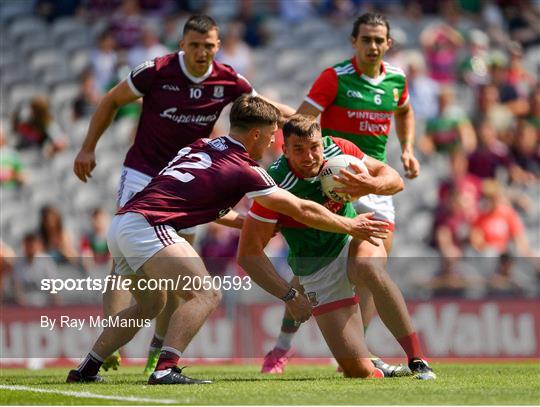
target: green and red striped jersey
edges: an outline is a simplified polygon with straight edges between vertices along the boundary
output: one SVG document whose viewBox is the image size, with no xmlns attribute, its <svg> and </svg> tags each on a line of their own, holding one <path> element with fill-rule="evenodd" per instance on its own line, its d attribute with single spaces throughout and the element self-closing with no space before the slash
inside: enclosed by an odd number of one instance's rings
<svg viewBox="0 0 540 407">
<path fill-rule="evenodd" d="M 254 202 L 248 214 L 261 222 L 278 223 L 282 226 L 280 230 L 289 246 L 288 262 L 294 274 L 300 276 L 304 276 L 312 274 L 333 261 L 339 254 L 349 239 L 349 235 L 333 233 L 311 228 L 285 215 L 277 213 Z M 314 201 L 324 206 L 331 211 L 346 217 L 355 217 L 356 213 L 351 203 L 344 204 L 335 202 L 326 197 L 322 191 L 319 175 L 312 178 L 304 178 L 292 170 L 285 156 L 283 155 L 268 168 L 268 173 L 280 187 L 300 198 Z M 325 160 L 341 154 L 353 155 L 362 160 L 366 157 L 363 152 L 351 142 L 339 138 L 323 137 L 323 156 Z"/>
<path fill-rule="evenodd" d="M 355 144 L 368 155 L 386 163 L 386 145 L 391 125 L 391 120 L 395 110 L 407 104 L 409 99 L 406 76 L 402 70 L 383 61 L 380 75 L 376 78 L 372 78 L 360 72 L 354 57 L 323 71 L 314 83 L 305 100 L 321 111 L 321 124 L 323 135 L 333 135 L 349 140 Z"/>
</svg>

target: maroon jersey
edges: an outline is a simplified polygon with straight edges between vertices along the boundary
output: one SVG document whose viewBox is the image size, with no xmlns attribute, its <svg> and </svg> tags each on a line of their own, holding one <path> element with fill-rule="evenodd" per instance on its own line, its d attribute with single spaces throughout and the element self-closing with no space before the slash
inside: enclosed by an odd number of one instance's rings
<svg viewBox="0 0 540 407">
<path fill-rule="evenodd" d="M 162 224 L 170 225 L 178 230 L 213 221 L 223 216 L 246 195 L 250 198 L 266 195 L 275 191 L 277 187 L 271 177 L 255 161 L 251 159 L 242 144 L 228 136 L 212 139 L 202 139 L 180 150 L 177 155 L 143 190 L 139 192 L 120 209 L 117 214 L 132 212 L 141 213 L 153 227 Z"/>
<path fill-rule="evenodd" d="M 163 56 L 143 63 L 135 68 L 128 76 L 127 81 L 132 91 L 143 98 L 143 105 L 134 144 L 127 153 L 124 165 L 150 176 L 155 176 L 176 154 L 182 148 L 201 138 L 209 137 L 215 123 L 224 107 L 243 94 L 255 93 L 247 80 L 235 72 L 231 67 L 214 61 L 205 75 L 197 78 L 189 74 L 183 60 L 183 52 Z"/>
</svg>

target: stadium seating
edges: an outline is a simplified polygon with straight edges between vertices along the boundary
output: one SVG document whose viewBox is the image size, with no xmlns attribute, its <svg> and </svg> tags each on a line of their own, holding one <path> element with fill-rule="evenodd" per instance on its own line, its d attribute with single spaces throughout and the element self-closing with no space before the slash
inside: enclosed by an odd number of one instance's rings
<svg viewBox="0 0 540 407">
<path fill-rule="evenodd" d="M 78 77 L 89 64 L 90 52 L 103 25 L 100 20 L 91 26 L 73 17 L 58 19 L 49 25 L 41 18 L 29 14 L 25 6 L 3 5 L 0 14 L 0 35 L 8 39 L 0 44 L 0 73 L 1 109 L 4 123 L 9 123 L 9 115 L 35 95 L 44 94 L 49 98 L 56 118 L 60 121 L 69 139 L 69 149 L 47 161 L 39 151 L 21 151 L 20 155 L 24 168 L 30 175 L 29 184 L 20 191 L 2 191 L 0 216 L 2 239 L 17 248 L 23 234 L 36 227 L 38 211 L 42 205 L 49 203 L 59 205 L 75 236 L 87 227 L 89 210 L 102 205 L 110 212 L 114 211 L 116 191 L 122 160 L 131 142 L 135 122 L 131 119 L 123 119 L 114 123 L 101 140 L 98 149 L 98 165 L 92 179 L 84 185 L 72 174 L 73 160 L 88 128 L 88 117 L 73 123 L 71 115 L 71 104 L 79 92 Z M 272 32 L 272 39 L 268 47 L 255 50 L 254 55 L 256 74 L 252 81 L 257 89 L 271 88 L 283 102 L 295 107 L 300 104 L 308 87 L 323 69 L 350 56 L 350 21 L 336 27 L 321 19 L 315 19 L 290 27 L 281 18 L 269 18 L 264 26 Z M 400 233 L 396 235 L 393 252 L 394 257 L 434 257 L 435 251 L 426 243 L 431 232 L 433 210 L 437 204 L 437 185 L 448 173 L 448 165 L 444 158 L 435 156 L 422 162 L 422 174 L 419 180 L 406 183 L 406 189 L 396 197 L 397 223 Z M 432 264 L 419 262 L 405 266 L 406 272 L 394 273 L 405 292 L 411 285 L 411 278 L 418 274 L 429 275 L 437 268 Z M 538 210 L 524 217 L 532 247 L 540 247 L 540 214 Z M 464 86 L 456 88 L 456 96 L 464 110 L 469 110 L 475 103 L 471 88 Z M 390 164 L 400 169 L 399 145 L 393 129 L 389 144 Z M 540 65 L 537 48 L 526 54 L 525 63 L 531 72 L 537 72 Z M 400 20 L 394 24 L 407 34 L 407 44 L 417 46 L 417 37 L 407 30 L 418 30 L 422 27 L 408 27 Z M 214 1 L 216 12 L 225 20 L 231 10 Z M 536 185 L 525 191 L 533 203 L 540 192 L 540 186 Z M 21 64 L 21 58 L 28 63 Z"/>
</svg>

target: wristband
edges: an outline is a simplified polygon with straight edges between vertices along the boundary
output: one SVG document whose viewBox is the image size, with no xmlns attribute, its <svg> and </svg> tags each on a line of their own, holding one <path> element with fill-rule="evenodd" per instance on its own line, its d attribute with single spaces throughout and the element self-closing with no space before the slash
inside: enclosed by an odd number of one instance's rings
<svg viewBox="0 0 540 407">
<path fill-rule="evenodd" d="M 280 298 L 285 302 L 287 302 L 291 300 L 296 296 L 297 292 L 296 288 L 290 287 L 289 291 L 282 297 Z"/>
</svg>

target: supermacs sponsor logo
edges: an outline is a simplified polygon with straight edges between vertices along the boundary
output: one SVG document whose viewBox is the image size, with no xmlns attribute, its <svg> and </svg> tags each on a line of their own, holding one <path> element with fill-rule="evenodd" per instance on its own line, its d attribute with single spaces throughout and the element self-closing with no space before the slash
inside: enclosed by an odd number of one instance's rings
<svg viewBox="0 0 540 407">
<path fill-rule="evenodd" d="M 160 113 L 160 117 L 166 118 L 173 121 L 177 123 L 192 123 L 201 125 L 205 126 L 209 123 L 214 123 L 217 119 L 217 114 L 206 115 L 196 114 L 176 114 L 177 110 L 176 107 L 166 109 Z"/>
</svg>

